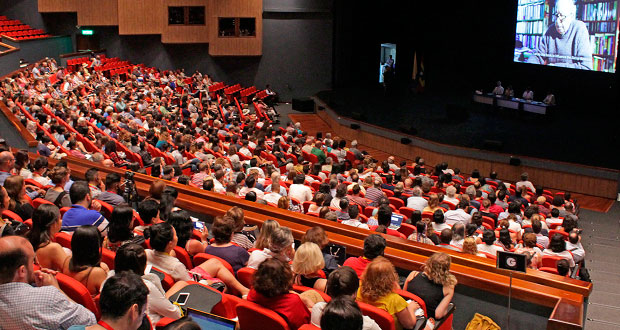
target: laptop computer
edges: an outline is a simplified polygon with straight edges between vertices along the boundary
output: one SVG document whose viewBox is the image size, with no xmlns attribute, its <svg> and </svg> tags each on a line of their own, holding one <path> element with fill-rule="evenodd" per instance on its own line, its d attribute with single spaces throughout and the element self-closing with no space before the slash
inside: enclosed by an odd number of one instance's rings
<svg viewBox="0 0 620 330">
<path fill-rule="evenodd" d="M 195 322 L 199 325 L 201 329 L 206 330 L 234 330 L 237 324 L 235 321 L 231 320 L 215 315 L 197 310 L 191 308 L 187 308 L 187 313 L 192 319 Z"/>
<path fill-rule="evenodd" d="M 398 230 L 401 226 L 403 219 L 403 215 L 392 213 L 391 218 L 391 225 L 390 223 L 389 229 L 396 230 Z"/>
</svg>

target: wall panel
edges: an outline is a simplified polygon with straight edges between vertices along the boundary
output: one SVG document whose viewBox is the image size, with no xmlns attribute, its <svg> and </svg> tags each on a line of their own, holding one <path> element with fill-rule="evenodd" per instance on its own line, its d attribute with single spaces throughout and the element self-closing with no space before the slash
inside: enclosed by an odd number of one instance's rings
<svg viewBox="0 0 620 330">
<path fill-rule="evenodd" d="M 77 7 L 79 0 L 38 0 L 38 11 L 42 13 L 65 12 L 77 12 Z"/>
<path fill-rule="evenodd" d="M 96 1 L 77 1 L 77 12 L 78 24 L 82 26 L 113 26 L 118 25 L 118 0 L 100 0 Z"/>
<path fill-rule="evenodd" d="M 160 34 L 162 31 L 163 4 L 163 0 L 118 0 L 118 16 L 119 34 L 122 35 Z"/>
</svg>

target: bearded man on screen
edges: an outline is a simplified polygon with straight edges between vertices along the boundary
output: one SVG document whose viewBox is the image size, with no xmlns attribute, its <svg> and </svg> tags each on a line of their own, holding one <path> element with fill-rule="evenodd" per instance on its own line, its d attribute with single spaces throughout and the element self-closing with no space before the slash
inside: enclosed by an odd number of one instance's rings
<svg viewBox="0 0 620 330">
<path fill-rule="evenodd" d="M 539 43 L 533 55 L 528 59 L 528 63 L 540 64 L 579 69 L 592 70 L 593 66 L 592 57 L 592 49 L 587 26 L 583 22 L 576 19 L 576 6 L 573 0 L 557 0 L 555 7 L 556 11 L 555 16 L 555 22 L 551 24 Z"/>
</svg>

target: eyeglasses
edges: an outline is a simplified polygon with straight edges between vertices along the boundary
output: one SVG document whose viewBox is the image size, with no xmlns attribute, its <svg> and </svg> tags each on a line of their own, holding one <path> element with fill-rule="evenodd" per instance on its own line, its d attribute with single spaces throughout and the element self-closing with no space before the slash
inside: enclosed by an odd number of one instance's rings
<svg viewBox="0 0 620 330">
<path fill-rule="evenodd" d="M 555 16 L 556 21 L 563 21 L 567 19 L 570 15 L 558 14 L 553 14 L 554 18 Z"/>
</svg>

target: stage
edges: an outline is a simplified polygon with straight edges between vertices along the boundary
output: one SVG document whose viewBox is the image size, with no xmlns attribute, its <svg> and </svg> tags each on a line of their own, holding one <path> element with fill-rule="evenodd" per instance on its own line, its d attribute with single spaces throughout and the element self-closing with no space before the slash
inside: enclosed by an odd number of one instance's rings
<svg viewBox="0 0 620 330">
<path fill-rule="evenodd" d="M 577 109 L 568 105 L 562 105 L 560 99 L 553 111 L 544 115 L 472 102 L 473 90 L 468 92 L 448 91 L 441 93 L 430 91 L 419 94 L 413 93 L 411 88 L 403 86 L 387 95 L 380 86 L 364 89 L 356 88 L 325 91 L 318 93 L 318 97 L 340 115 L 375 125 L 403 132 L 433 141 L 445 144 L 559 161 L 613 169 L 618 169 L 618 162 L 608 154 L 618 150 L 617 133 L 617 111 L 606 112 L 612 117 L 603 118 L 604 109 Z M 537 101 L 543 95 L 535 95 Z"/>
</svg>

